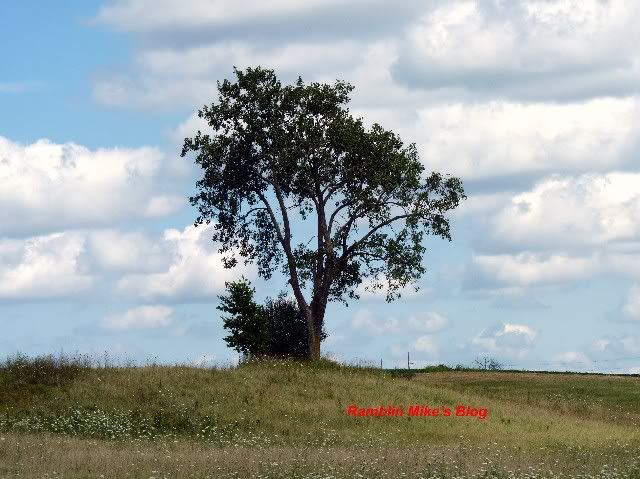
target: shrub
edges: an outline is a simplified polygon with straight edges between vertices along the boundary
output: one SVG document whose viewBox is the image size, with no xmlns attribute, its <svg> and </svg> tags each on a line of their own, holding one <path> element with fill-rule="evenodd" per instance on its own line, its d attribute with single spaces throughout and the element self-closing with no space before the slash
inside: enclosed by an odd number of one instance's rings
<svg viewBox="0 0 640 479">
<path fill-rule="evenodd" d="M 224 328 L 230 331 L 230 335 L 224 338 L 227 345 L 247 357 L 263 355 L 268 353 L 270 345 L 270 335 L 266 316 L 262 307 L 253 300 L 255 289 L 250 286 L 250 282 L 244 277 L 238 281 L 225 283 L 228 293 L 219 297 L 221 304 L 216 308 L 230 315 L 223 318 Z"/>
<path fill-rule="evenodd" d="M 223 318 L 225 329 L 230 330 L 230 335 L 224 338 L 228 345 L 235 349 L 247 359 L 266 356 L 304 358 L 308 357 L 308 330 L 305 316 L 299 308 L 295 300 L 287 298 L 283 292 L 274 299 L 268 298 L 264 307 L 254 301 L 255 290 L 247 279 L 243 278 L 239 281 L 225 283 L 228 293 L 220 297 L 221 304 L 216 308 L 231 315 Z M 323 329 L 321 339 L 325 339 L 327 335 Z"/>
<path fill-rule="evenodd" d="M 286 298 L 283 292 L 275 299 L 268 299 L 263 309 L 267 318 L 270 339 L 269 356 L 276 356 L 302 358 L 308 357 L 308 330 L 305 316 L 299 309 L 295 300 Z M 326 334 L 323 329 L 321 340 L 326 339 Z"/>
</svg>

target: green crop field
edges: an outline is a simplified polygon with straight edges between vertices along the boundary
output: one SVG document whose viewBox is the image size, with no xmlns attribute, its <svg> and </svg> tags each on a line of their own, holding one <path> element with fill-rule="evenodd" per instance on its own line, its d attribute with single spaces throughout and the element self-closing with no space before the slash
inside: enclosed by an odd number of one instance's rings
<svg viewBox="0 0 640 479">
<path fill-rule="evenodd" d="M 415 372 L 408 374 L 360 367 L 342 366 L 326 361 L 315 363 L 276 361 L 246 364 L 231 369 L 206 369 L 183 366 L 91 367 L 81 361 L 68 359 L 31 359 L 20 357 L 8 361 L 0 369 L 0 477 L 54 478 L 295 477 L 305 478 L 448 477 L 640 477 L 640 377 L 476 371 Z M 378 406 L 402 408 L 402 416 L 372 415 Z M 475 415 L 455 416 L 460 405 L 466 412 L 486 410 L 486 419 Z M 356 406 L 365 416 L 346 414 L 350 405 Z M 423 414 L 429 406 L 429 415 L 410 416 L 415 407 Z"/>
</svg>

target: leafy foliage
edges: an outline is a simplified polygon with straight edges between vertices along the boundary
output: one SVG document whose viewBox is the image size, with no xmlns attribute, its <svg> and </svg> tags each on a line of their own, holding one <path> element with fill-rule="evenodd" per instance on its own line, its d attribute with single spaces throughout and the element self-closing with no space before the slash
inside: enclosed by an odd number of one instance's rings
<svg viewBox="0 0 640 479">
<path fill-rule="evenodd" d="M 224 283 L 229 294 L 219 296 L 220 305 L 216 308 L 230 315 L 222 318 L 225 329 L 230 330 L 230 335 L 224 338 L 228 346 L 246 356 L 264 355 L 268 353 L 270 340 L 267 318 L 261 306 L 253 300 L 255 289 L 251 287 L 250 282 L 243 277 L 240 281 Z"/>
<path fill-rule="evenodd" d="M 305 316 L 299 309 L 295 300 L 285 297 L 283 292 L 275 299 L 268 299 L 263 308 L 268 322 L 270 334 L 270 342 L 269 355 L 273 356 L 286 357 L 303 358 L 308 356 L 308 329 Z M 321 341 L 327 338 L 326 331 L 322 331 Z"/>
<path fill-rule="evenodd" d="M 376 124 L 367 130 L 361 118 L 354 118 L 346 107 L 353 86 L 340 80 L 332 84 L 304 83 L 300 77 L 295 84 L 283 86 L 272 70 L 257 67 L 235 72 L 238 81 L 218 83 L 219 101 L 203 107 L 197 114 L 210 126 L 210 133 L 198 132 L 194 137 L 185 139 L 181 156 L 195 152 L 195 162 L 202 168 L 203 177 L 195 183 L 199 193 L 189 199 L 199 212 L 195 225 L 214 222 L 213 240 L 220 243 L 225 267 L 234 267 L 241 256 L 245 263 L 256 262 L 260 276 L 268 280 L 280 266 L 288 277 L 297 303 L 309 324 L 314 358 L 319 356 L 319 342 L 327 302 L 358 299 L 356 288 L 367 278 L 372 278 L 371 288 L 383 288 L 386 282 L 388 301 L 398 298 L 402 288 L 417 281 L 425 271 L 422 260 L 426 250 L 423 244 L 424 236 L 431 234 L 451 240 L 450 225 L 445 215 L 466 198 L 460 179 L 436 172 L 426 175 L 414 144 L 404 145 L 398 135 Z M 314 237 L 296 238 L 293 220 L 297 214 L 301 221 L 313 220 Z"/>
<path fill-rule="evenodd" d="M 247 279 L 243 278 L 239 281 L 225 283 L 228 293 L 219 297 L 221 303 L 217 308 L 231 315 L 223 318 L 224 327 L 231 332 L 225 339 L 228 345 L 246 357 L 269 356 L 303 358 L 308 356 L 308 329 L 305 316 L 299 309 L 295 300 L 288 299 L 283 292 L 275 299 L 268 299 L 263 307 L 254 301 L 255 290 Z M 326 339 L 326 334 L 323 329 L 321 340 Z"/>
</svg>

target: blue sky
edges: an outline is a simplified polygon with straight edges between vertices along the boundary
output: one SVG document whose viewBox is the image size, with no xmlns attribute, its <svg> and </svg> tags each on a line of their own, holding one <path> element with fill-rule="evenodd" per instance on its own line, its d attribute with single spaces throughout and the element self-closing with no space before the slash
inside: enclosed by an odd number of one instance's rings
<svg viewBox="0 0 640 479">
<path fill-rule="evenodd" d="M 393 8 L 381 0 L 344 1 L 112 0 L 46 3 L 26 1 L 4 6 L 0 21 L 0 179 L 0 293 L 0 354 L 65 352 L 202 364 L 235 362 L 238 356 L 226 347 L 216 300 L 226 281 L 244 275 L 252 279 L 261 300 L 286 288 L 282 276 L 265 283 L 252 267 L 225 271 L 206 229 L 191 227 L 196 213 L 187 200 L 199 175 L 194 165 L 179 156 L 182 139 L 204 127 L 193 113 L 215 99 L 216 81 L 232 77 L 233 65 L 272 67 L 283 80 L 330 81 L 343 78 L 355 86 L 350 110 L 369 124 L 376 122 L 399 133 L 406 143 L 415 142 L 426 169 L 455 174 L 463 179 L 469 198 L 452 217 L 453 243 L 429 237 L 420 292 L 390 303 L 368 293 L 347 308 L 332 303 L 326 317 L 329 336 L 322 350 L 341 360 L 403 365 L 409 350 L 416 364 L 470 364 L 477 358 L 490 356 L 516 368 L 640 372 L 640 110 L 640 56 L 637 49 L 640 2 L 583 0 L 543 1 L 407 1 Z"/>
</svg>

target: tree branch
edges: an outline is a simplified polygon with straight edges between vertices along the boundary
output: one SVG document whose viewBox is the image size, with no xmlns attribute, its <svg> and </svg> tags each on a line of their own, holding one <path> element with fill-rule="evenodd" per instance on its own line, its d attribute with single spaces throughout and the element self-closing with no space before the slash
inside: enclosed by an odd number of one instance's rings
<svg viewBox="0 0 640 479">
<path fill-rule="evenodd" d="M 364 242 L 372 235 L 381 228 L 390 224 L 400 219 L 406 218 L 411 216 L 416 213 L 408 214 L 398 215 L 391 218 L 379 224 L 373 228 L 359 240 L 355 241 L 343 254 L 340 259 L 341 260 L 345 259 L 360 245 Z"/>
</svg>

